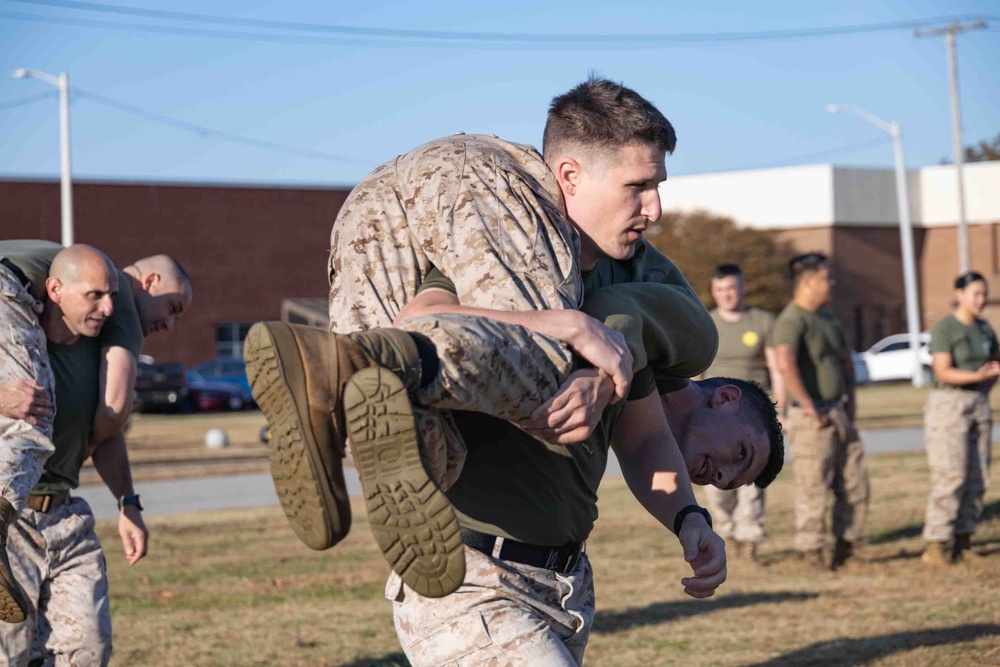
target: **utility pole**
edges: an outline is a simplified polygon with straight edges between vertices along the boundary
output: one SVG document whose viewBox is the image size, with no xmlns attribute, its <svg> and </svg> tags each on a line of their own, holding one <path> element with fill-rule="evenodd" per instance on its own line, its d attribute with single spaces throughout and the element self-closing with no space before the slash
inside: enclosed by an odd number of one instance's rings
<svg viewBox="0 0 1000 667">
<path fill-rule="evenodd" d="M 955 52 L 956 43 L 955 35 L 963 32 L 985 28 L 986 24 L 980 20 L 964 25 L 959 21 L 939 29 L 929 30 L 915 30 L 915 36 L 921 38 L 945 35 L 948 53 L 950 93 L 952 118 L 953 152 L 957 183 L 957 198 L 959 215 L 958 234 L 959 258 L 960 274 L 969 271 L 971 267 L 971 260 L 965 206 L 965 193 L 963 171 L 964 158 L 957 73 L 957 64 Z"/>
</svg>

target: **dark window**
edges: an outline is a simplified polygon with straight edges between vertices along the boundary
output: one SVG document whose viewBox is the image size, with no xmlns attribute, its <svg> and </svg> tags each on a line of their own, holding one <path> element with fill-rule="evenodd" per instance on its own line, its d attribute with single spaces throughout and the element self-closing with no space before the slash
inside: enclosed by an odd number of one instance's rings
<svg viewBox="0 0 1000 667">
<path fill-rule="evenodd" d="M 216 324 L 216 356 L 221 357 L 242 360 L 243 354 L 243 344 L 250 327 L 255 323 L 251 322 L 222 322 Z"/>
</svg>

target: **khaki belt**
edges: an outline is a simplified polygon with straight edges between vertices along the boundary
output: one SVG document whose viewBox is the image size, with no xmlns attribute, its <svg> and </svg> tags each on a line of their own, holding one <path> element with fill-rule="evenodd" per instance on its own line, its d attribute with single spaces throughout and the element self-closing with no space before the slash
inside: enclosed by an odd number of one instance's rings
<svg viewBox="0 0 1000 667">
<path fill-rule="evenodd" d="M 29 495 L 25 504 L 26 508 L 39 512 L 46 513 L 62 504 L 71 496 L 68 490 L 63 492 L 49 495 L 33 494 Z"/>
</svg>

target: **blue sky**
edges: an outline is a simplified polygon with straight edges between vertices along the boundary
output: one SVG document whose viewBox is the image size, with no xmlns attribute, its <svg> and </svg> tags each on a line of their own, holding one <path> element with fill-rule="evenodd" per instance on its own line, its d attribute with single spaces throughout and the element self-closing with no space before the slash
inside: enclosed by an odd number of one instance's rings
<svg viewBox="0 0 1000 667">
<path fill-rule="evenodd" d="M 931 165 L 952 154 L 945 43 L 943 37 L 918 39 L 908 30 L 777 40 L 650 44 L 642 40 L 601 43 L 419 43 L 393 38 L 350 39 L 316 33 L 307 38 L 336 39 L 338 43 L 285 43 L 164 33 L 192 29 L 306 37 L 286 30 L 203 24 L 79 8 L 0 0 L 0 175 L 54 176 L 58 174 L 58 109 L 54 98 L 5 109 L 8 104 L 52 89 L 38 81 L 9 79 L 8 72 L 23 66 L 55 73 L 67 71 L 78 89 L 182 121 L 259 140 L 324 153 L 325 160 L 248 146 L 172 127 L 77 96 L 72 104 L 73 168 L 75 178 L 348 185 L 384 161 L 423 142 L 456 131 L 488 133 L 539 146 L 548 100 L 584 79 L 591 70 L 631 86 L 656 103 L 678 129 L 678 150 L 666 162 L 670 174 L 689 174 L 817 162 L 886 167 L 893 161 L 887 136 L 858 118 L 824 112 L 829 102 L 852 103 L 902 125 L 908 167 Z M 601 34 L 620 35 L 734 33 L 860 25 L 952 16 L 982 16 L 990 27 L 957 38 L 965 144 L 1000 134 L 1000 5 L 987 1 L 888 0 L 862 3 L 744 2 L 547 2 L 514 0 L 503 3 L 358 2 L 100 0 L 106 6 L 164 10 L 253 19 L 396 29 L 559 35 Z M 154 33 L 75 23 L 157 26 Z"/>
</svg>

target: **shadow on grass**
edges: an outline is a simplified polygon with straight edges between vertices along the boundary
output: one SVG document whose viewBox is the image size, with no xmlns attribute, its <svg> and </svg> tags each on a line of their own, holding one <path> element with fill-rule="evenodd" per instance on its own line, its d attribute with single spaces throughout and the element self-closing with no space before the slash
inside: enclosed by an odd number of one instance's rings
<svg viewBox="0 0 1000 667">
<path fill-rule="evenodd" d="M 922 523 L 912 523 L 901 527 L 896 528 L 877 534 L 870 536 L 867 540 L 869 544 L 882 544 L 900 540 L 912 538 L 921 536 L 923 525 Z M 981 516 L 980 521 L 988 521 L 996 518 L 1000 518 L 1000 499 L 985 505 Z"/>
<path fill-rule="evenodd" d="M 990 624 L 975 624 L 928 630 L 898 633 L 855 639 L 844 638 L 816 643 L 764 662 L 755 663 L 746 667 L 781 667 L 801 665 L 812 667 L 831 667 L 849 664 L 866 664 L 895 653 L 921 647 L 930 647 L 970 641 L 987 636 L 1000 635 L 1000 625 Z"/>
<path fill-rule="evenodd" d="M 363 657 L 349 663 L 343 663 L 337 667 L 411 667 L 411 664 L 402 652 L 398 652 L 375 658 Z"/>
<path fill-rule="evenodd" d="M 808 600 L 818 597 L 817 593 L 795 592 L 778 592 L 776 593 L 753 593 L 728 595 L 706 600 L 695 600 L 657 603 L 639 608 L 630 608 L 622 611 L 597 613 L 592 632 L 600 634 L 612 634 L 637 627 L 657 625 L 671 621 L 720 610 L 744 607 L 755 605 Z"/>
</svg>

